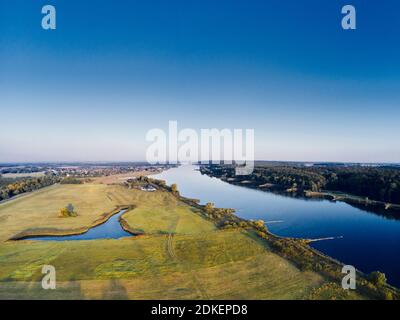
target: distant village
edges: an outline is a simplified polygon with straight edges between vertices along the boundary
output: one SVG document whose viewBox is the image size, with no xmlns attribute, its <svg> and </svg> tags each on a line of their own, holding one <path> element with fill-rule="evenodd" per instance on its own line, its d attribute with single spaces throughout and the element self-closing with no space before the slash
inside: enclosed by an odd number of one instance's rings
<svg viewBox="0 0 400 320">
<path fill-rule="evenodd" d="M 47 176 L 70 177 L 86 178 L 95 177 L 109 176 L 113 175 L 140 172 L 155 174 L 171 167 L 171 165 L 151 165 L 143 163 L 114 163 L 110 164 L 104 163 L 100 164 L 90 163 L 76 163 L 72 164 L 65 163 L 61 164 L 4 164 L 0 165 L 0 177 L 7 178 L 15 178 L 32 177 Z"/>
</svg>

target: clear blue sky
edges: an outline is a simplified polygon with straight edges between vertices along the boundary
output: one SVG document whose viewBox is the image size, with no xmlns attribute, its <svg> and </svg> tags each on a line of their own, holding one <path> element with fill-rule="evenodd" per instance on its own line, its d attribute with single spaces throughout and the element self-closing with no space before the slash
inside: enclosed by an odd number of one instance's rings
<svg viewBox="0 0 400 320">
<path fill-rule="evenodd" d="M 400 2 L 395 0 L 355 1 L 289 0 L 198 1 L 46 0 L 0 0 L 0 161 L 144 160 L 146 147 L 145 133 L 153 127 L 167 128 L 168 120 L 177 120 L 179 128 L 253 128 L 256 134 L 256 159 L 379 162 L 400 162 Z M 41 27 L 41 6 L 52 3 L 57 9 L 57 31 L 44 31 Z M 352 3 L 357 9 L 357 30 L 345 31 L 341 28 L 341 6 Z"/>
</svg>

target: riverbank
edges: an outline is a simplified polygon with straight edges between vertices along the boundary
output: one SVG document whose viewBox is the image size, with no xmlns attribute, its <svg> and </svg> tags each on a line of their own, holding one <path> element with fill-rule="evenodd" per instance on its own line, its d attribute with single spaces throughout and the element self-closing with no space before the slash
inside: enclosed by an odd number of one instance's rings
<svg viewBox="0 0 400 320">
<path fill-rule="evenodd" d="M 320 198 L 332 201 L 339 201 L 347 203 L 354 206 L 359 207 L 367 211 L 375 212 L 378 214 L 400 218 L 400 205 L 398 204 L 388 203 L 374 200 L 345 193 L 332 191 L 323 191 L 319 192 L 305 191 L 304 196 L 308 198 Z"/>
</svg>

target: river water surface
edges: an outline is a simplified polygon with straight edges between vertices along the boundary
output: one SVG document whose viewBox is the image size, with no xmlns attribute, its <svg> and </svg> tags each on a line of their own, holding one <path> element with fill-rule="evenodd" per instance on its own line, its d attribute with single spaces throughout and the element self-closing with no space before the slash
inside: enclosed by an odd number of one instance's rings
<svg viewBox="0 0 400 320">
<path fill-rule="evenodd" d="M 218 207 L 231 208 L 235 209 L 238 216 L 248 219 L 261 219 L 267 222 L 268 229 L 277 235 L 291 237 L 312 238 L 337 237 L 333 240 L 320 241 L 312 243 L 313 247 L 328 255 L 337 259 L 343 263 L 353 265 L 360 270 L 367 273 L 377 270 L 385 273 L 390 283 L 400 288 L 400 220 L 391 220 L 369 212 L 361 210 L 341 202 L 332 202 L 325 200 L 306 200 L 278 195 L 268 192 L 232 185 L 215 178 L 203 175 L 199 172 L 197 166 L 182 166 L 162 172 L 154 178 L 165 180 L 169 184 L 176 183 L 182 196 L 199 199 L 202 204 L 212 202 Z"/>
</svg>

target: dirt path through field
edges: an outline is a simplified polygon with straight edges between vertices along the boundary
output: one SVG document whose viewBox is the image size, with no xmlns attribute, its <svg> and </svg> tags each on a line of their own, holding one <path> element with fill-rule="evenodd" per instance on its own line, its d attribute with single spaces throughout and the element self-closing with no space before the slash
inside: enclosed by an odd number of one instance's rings
<svg viewBox="0 0 400 320">
<path fill-rule="evenodd" d="M 167 251 L 172 260 L 176 260 L 176 256 L 173 245 L 173 234 L 169 233 L 167 237 Z"/>
</svg>

